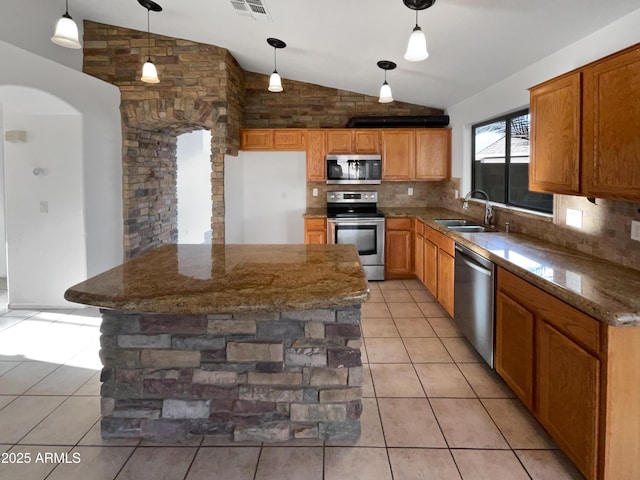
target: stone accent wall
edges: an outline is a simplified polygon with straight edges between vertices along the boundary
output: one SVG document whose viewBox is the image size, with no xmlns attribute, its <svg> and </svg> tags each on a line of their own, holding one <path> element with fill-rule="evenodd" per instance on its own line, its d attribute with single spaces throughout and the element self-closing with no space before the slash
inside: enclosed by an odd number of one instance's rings
<svg viewBox="0 0 640 480">
<path fill-rule="evenodd" d="M 212 315 L 175 315 L 127 313 L 103 309 L 101 345 L 100 355 L 104 366 L 102 373 L 102 437 L 133 437 L 164 441 L 182 440 L 190 435 L 222 435 L 238 441 L 248 440 L 274 442 L 305 438 L 350 440 L 359 437 L 363 374 L 361 360 L 360 305 L 337 308 L 260 314 Z"/>
<path fill-rule="evenodd" d="M 435 115 L 444 114 L 443 110 L 395 101 L 388 104 L 380 104 L 377 97 L 300 82 L 283 78 L 283 92 L 275 94 L 267 90 L 269 76 L 245 71 L 244 77 L 245 85 L 245 111 L 243 128 L 279 128 L 286 127 L 309 128 L 333 128 L 344 127 L 350 118 L 356 116 L 386 115 L 390 116 L 411 115 Z"/>
<path fill-rule="evenodd" d="M 226 49 L 158 35 L 151 35 L 151 48 L 149 52 L 147 33 L 85 21 L 84 26 L 84 72 L 120 87 L 123 136 L 124 234 L 125 258 L 132 258 L 164 243 L 175 243 L 177 239 L 176 158 L 176 138 L 180 134 L 200 129 L 212 130 L 212 230 L 214 243 L 224 243 L 224 154 L 237 154 L 244 99 L 243 71 Z M 149 53 L 157 67 L 161 82 L 157 84 L 144 84 L 139 79 L 143 63 Z"/>
</svg>

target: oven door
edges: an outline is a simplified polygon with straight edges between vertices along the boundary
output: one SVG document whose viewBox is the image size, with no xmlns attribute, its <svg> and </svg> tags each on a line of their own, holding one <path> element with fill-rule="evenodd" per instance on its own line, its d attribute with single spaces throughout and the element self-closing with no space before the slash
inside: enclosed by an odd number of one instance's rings
<svg viewBox="0 0 640 480">
<path fill-rule="evenodd" d="M 363 218 L 361 219 L 328 219 L 327 240 L 327 244 L 354 244 L 359 254 L 362 265 L 384 265 L 384 218 Z"/>
</svg>

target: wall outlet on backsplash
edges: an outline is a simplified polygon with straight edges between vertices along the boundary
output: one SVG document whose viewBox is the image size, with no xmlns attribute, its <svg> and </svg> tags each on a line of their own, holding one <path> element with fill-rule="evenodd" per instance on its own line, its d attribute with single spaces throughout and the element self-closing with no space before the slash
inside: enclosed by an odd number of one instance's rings
<svg viewBox="0 0 640 480">
<path fill-rule="evenodd" d="M 631 224 L 631 239 L 633 240 L 640 241 L 640 221 L 633 221 L 632 219 Z"/>
<path fill-rule="evenodd" d="M 578 210 L 567 208 L 566 211 L 566 219 L 565 221 L 566 225 L 571 226 L 577 228 L 582 228 L 583 224 L 583 214 L 582 210 Z"/>
<path fill-rule="evenodd" d="M 414 192 L 414 189 L 412 187 L 408 187 L 407 193 L 409 196 L 413 196 Z"/>
<path fill-rule="evenodd" d="M 312 191 L 312 195 L 315 197 L 319 196 L 318 195 L 318 190 L 317 188 L 313 188 Z"/>
</svg>

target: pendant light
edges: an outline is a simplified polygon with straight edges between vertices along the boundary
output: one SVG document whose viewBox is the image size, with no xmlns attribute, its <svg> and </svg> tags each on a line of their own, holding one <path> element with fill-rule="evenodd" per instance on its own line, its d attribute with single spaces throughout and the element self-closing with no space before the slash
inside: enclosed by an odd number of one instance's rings
<svg viewBox="0 0 640 480">
<path fill-rule="evenodd" d="M 427 49 L 426 36 L 418 24 L 418 11 L 431 7 L 435 2 L 435 0 L 403 0 L 405 6 L 416 11 L 416 24 L 409 39 L 406 52 L 404 56 L 405 60 L 412 61 L 421 61 L 427 59 L 429 55 Z"/>
<path fill-rule="evenodd" d="M 55 32 L 51 40 L 55 44 L 68 48 L 76 49 L 80 49 L 81 45 L 79 39 L 78 27 L 68 12 L 68 0 L 66 0 L 66 8 L 65 13 L 58 21 L 56 25 Z"/>
<path fill-rule="evenodd" d="M 384 82 L 380 89 L 379 103 L 388 103 L 393 102 L 393 99 L 391 89 L 387 82 L 386 75 L 386 71 L 395 69 L 397 65 L 394 62 L 386 60 L 382 60 L 377 62 L 378 67 L 385 71 L 385 77 Z"/>
<path fill-rule="evenodd" d="M 276 38 L 268 38 L 267 43 L 274 48 L 274 70 L 270 77 L 269 83 L 268 90 L 272 92 L 282 92 L 283 90 L 281 78 L 277 71 L 276 55 L 277 49 L 282 49 L 286 47 L 286 43 Z"/>
<path fill-rule="evenodd" d="M 142 72 L 141 81 L 147 83 L 159 83 L 160 81 L 158 77 L 157 70 L 150 57 L 151 46 L 150 35 L 150 26 L 149 19 L 150 11 L 158 12 L 162 11 L 162 7 L 152 0 L 138 0 L 138 3 L 142 6 L 147 9 L 148 51 L 147 59 L 143 66 Z"/>
</svg>

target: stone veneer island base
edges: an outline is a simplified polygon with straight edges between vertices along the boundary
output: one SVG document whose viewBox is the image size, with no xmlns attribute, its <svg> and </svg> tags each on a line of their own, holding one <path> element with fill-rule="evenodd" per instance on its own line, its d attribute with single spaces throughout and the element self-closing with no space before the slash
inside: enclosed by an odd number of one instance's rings
<svg viewBox="0 0 640 480">
<path fill-rule="evenodd" d="M 369 297 L 369 288 L 354 247 L 349 245 L 166 245 L 73 287 L 64 294 L 68 300 L 101 307 L 102 413 L 102 437 L 133 437 L 164 441 L 182 440 L 191 435 L 224 435 L 238 441 L 278 442 L 298 438 L 351 440 L 360 436 L 361 390 L 363 376 L 361 360 L 360 305 Z"/>
</svg>

